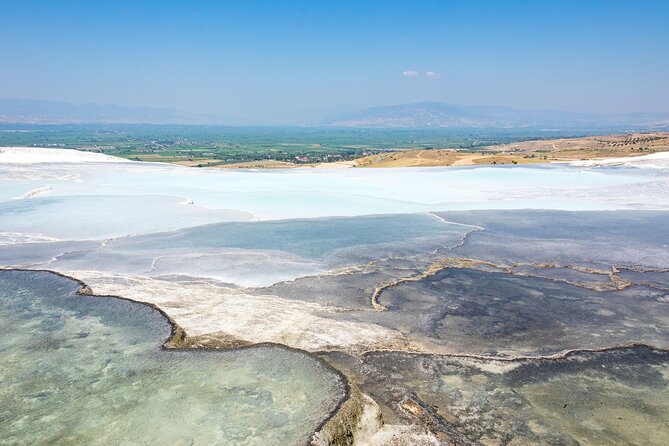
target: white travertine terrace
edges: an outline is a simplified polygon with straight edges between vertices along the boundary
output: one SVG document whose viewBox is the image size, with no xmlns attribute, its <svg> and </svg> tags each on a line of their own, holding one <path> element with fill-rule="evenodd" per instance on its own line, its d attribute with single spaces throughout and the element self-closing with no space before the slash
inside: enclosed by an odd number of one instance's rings
<svg viewBox="0 0 669 446">
<path fill-rule="evenodd" d="M 654 169 L 669 169 L 669 152 L 660 152 L 640 156 L 599 159 L 573 161 L 568 164 L 578 167 L 632 167 Z"/>
<path fill-rule="evenodd" d="M 123 163 L 131 161 L 99 153 L 67 149 L 27 147 L 0 147 L 0 164 L 28 164 L 51 163 Z"/>
<path fill-rule="evenodd" d="M 582 267 L 577 248 L 602 250 L 612 262 L 622 256 L 624 265 L 636 259 L 657 268 L 665 266 L 666 241 L 659 235 L 646 243 L 604 249 L 599 241 L 561 235 L 540 245 L 521 227 L 505 248 L 486 236 L 488 223 L 462 221 L 437 211 L 507 209 L 617 211 L 669 210 L 669 178 L 662 169 L 669 167 L 669 154 L 546 166 L 446 168 L 242 170 L 196 169 L 162 164 L 129 162 L 101 154 L 56 149 L 0 148 L 0 267 L 52 270 L 84 281 L 96 295 L 112 295 L 155 305 L 183 329 L 189 346 L 223 348 L 266 342 L 281 344 L 334 358 L 344 352 L 363 362 L 368 352 L 391 351 L 418 357 L 434 354 L 457 356 L 461 364 L 485 374 L 502 374 L 521 366 L 516 360 L 536 356 L 547 348 L 545 341 L 538 351 L 534 337 L 517 338 L 514 345 L 497 344 L 480 316 L 477 323 L 483 334 L 476 337 L 458 332 L 470 311 L 480 312 L 477 301 L 452 296 L 454 317 L 438 319 L 436 294 L 427 287 L 474 286 L 488 268 L 503 269 L 490 261 L 476 260 L 493 250 L 506 262 L 532 257 L 543 246 L 546 253 L 511 280 L 495 282 L 511 289 L 516 302 L 488 299 L 481 308 L 493 307 L 496 322 L 506 317 L 510 329 L 516 330 L 514 316 L 526 303 L 548 299 L 534 287 L 524 291 L 514 283 L 536 269 L 547 270 L 555 257 Z M 354 426 L 356 445 L 394 444 L 439 445 L 437 439 L 419 425 L 381 424 L 379 405 L 365 396 Z M 628 338 L 658 344 L 657 301 L 633 302 L 634 312 L 624 313 L 623 296 L 591 316 L 608 330 L 612 325 L 600 318 L 619 316 L 628 332 L 636 325 L 642 330 Z M 610 347 L 618 329 L 586 337 L 585 347 Z M 478 263 L 477 274 L 437 277 L 446 268 L 470 268 Z M 415 297 L 410 306 L 398 291 L 401 286 L 417 284 L 424 279 L 435 281 L 407 291 Z M 582 269 L 560 270 L 551 286 L 561 286 Z M 452 259 L 453 251 L 470 248 L 471 258 Z M 410 404 L 397 410 L 427 415 L 423 408 Z M 573 350 L 568 334 L 561 334 L 566 349 Z M 649 315 L 647 325 L 636 322 L 638 314 Z M 639 169 L 596 169 L 609 166 Z M 447 385 L 461 385 L 455 376 Z M 576 213 L 561 218 L 580 220 Z M 435 326 L 445 334 L 430 334 Z"/>
<path fill-rule="evenodd" d="M 156 305 L 168 314 L 192 337 L 207 335 L 221 336 L 238 341 L 252 343 L 273 342 L 309 351 L 325 350 L 333 347 L 360 352 L 371 348 L 410 347 L 399 331 L 382 327 L 378 325 L 333 319 L 336 308 L 297 300 L 285 299 L 270 295 L 262 296 L 252 296 L 240 290 L 200 283 L 183 284 L 141 277 L 124 277 L 104 274 L 92 271 L 68 271 L 69 275 L 83 280 L 90 285 L 94 294 L 119 296 Z"/>
</svg>

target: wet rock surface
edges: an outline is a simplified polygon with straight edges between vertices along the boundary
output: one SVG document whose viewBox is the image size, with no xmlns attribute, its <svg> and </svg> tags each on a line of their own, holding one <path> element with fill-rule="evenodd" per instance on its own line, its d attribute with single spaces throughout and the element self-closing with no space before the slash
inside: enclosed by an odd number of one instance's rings
<svg viewBox="0 0 669 446">
<path fill-rule="evenodd" d="M 373 352 L 357 358 L 331 353 L 322 355 L 359 380 L 358 386 L 382 406 L 385 421 L 428 426 L 444 444 L 539 444 L 562 445 L 589 444 L 662 444 L 666 436 L 669 412 L 669 353 L 641 347 L 600 352 L 575 353 L 556 360 L 540 360 L 532 359 L 510 362 L 393 352 Z"/>
</svg>

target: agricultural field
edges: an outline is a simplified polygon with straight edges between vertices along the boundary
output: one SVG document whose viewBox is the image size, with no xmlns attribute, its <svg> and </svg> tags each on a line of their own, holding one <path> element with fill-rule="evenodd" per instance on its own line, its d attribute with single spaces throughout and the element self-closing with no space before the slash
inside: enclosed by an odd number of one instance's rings
<svg viewBox="0 0 669 446">
<path fill-rule="evenodd" d="M 132 125 L 44 125 L 2 124 L 0 128 L 0 146 L 19 146 L 65 148 L 92 151 L 138 161 L 176 163 L 196 167 L 214 167 L 241 164 L 241 167 L 283 167 L 288 163 L 296 165 L 347 161 L 381 153 L 409 150 L 456 149 L 464 153 L 480 151 L 482 147 L 532 140 L 583 136 L 562 132 L 543 132 L 536 130 L 465 129 L 461 130 L 355 129 L 284 127 L 247 127 Z"/>
</svg>

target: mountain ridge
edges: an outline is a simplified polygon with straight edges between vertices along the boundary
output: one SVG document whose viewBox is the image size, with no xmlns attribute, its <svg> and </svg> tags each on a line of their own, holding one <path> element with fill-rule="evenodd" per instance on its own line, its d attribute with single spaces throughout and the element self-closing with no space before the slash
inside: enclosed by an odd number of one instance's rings
<svg viewBox="0 0 669 446">
<path fill-rule="evenodd" d="M 465 106 L 429 101 L 368 108 L 356 112 L 338 116 L 322 123 L 324 125 L 338 127 L 403 128 L 520 128 L 551 127 L 568 128 L 632 126 L 652 129 L 669 127 L 669 113 L 644 113 L 602 114 L 570 112 L 555 110 L 522 110 L 500 106 Z"/>
<path fill-rule="evenodd" d="M 501 106 L 466 106 L 430 101 L 373 107 L 336 115 L 330 118 L 306 120 L 283 124 L 304 127 L 415 129 L 516 129 L 599 130 L 606 129 L 623 131 L 642 130 L 669 130 L 669 113 L 650 113 L 646 112 L 615 114 L 578 113 L 555 110 L 524 110 Z M 207 125 L 273 125 L 252 122 L 238 117 L 233 118 L 210 114 L 186 112 L 168 108 L 123 106 L 112 104 L 75 104 L 57 101 L 0 98 L 0 123 L 11 124 L 142 124 Z"/>
<path fill-rule="evenodd" d="M 113 104 L 75 104 L 66 102 L 29 99 L 7 98 L 0 98 L 0 123 L 25 124 L 224 124 L 229 118 L 213 115 L 186 112 L 169 108 L 124 106 Z"/>
</svg>

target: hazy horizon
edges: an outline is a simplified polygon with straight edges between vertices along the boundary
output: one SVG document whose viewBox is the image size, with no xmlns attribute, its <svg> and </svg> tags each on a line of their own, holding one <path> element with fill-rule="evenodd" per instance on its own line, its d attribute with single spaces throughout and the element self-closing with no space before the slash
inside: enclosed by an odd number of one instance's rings
<svg viewBox="0 0 669 446">
<path fill-rule="evenodd" d="M 669 3 L 657 1 L 528 2 L 504 3 L 481 1 L 456 3 L 436 2 L 232 2 L 212 3 L 140 2 L 53 3 L 36 1 L 12 2 L 0 0 L 2 17 L 0 56 L 5 63 L 0 73 L 0 97 L 55 101 L 77 104 L 113 104 L 123 106 L 161 108 L 228 117 L 242 123 L 292 122 L 335 115 L 371 107 L 431 101 L 462 105 L 501 106 L 524 110 L 557 110 L 581 113 L 613 114 L 635 112 L 666 112 L 669 101 L 669 61 L 665 56 L 669 35 L 663 19 L 669 14 Z"/>
</svg>

